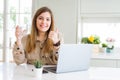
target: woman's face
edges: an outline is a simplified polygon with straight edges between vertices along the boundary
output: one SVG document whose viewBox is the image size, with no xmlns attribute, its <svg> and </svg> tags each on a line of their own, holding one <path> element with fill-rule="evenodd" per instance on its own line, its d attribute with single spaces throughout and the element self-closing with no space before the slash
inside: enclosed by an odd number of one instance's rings
<svg viewBox="0 0 120 80">
<path fill-rule="evenodd" d="M 37 28 L 39 32 L 45 32 L 49 30 L 51 23 L 51 16 L 49 12 L 45 12 L 41 14 L 37 17 L 36 23 L 37 27 Z"/>
</svg>

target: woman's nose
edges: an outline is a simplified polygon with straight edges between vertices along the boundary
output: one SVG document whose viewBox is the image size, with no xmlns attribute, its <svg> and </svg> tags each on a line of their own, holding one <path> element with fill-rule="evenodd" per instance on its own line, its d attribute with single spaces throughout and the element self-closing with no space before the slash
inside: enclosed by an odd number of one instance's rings
<svg viewBox="0 0 120 80">
<path fill-rule="evenodd" d="M 44 23 L 46 23 L 46 20 L 44 19 L 41 21 Z"/>
</svg>

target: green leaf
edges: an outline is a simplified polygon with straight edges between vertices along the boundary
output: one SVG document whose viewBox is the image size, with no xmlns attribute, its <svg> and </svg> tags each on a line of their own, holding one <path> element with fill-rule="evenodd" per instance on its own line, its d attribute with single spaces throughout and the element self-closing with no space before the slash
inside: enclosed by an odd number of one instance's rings
<svg viewBox="0 0 120 80">
<path fill-rule="evenodd" d="M 38 60 L 37 59 L 34 63 L 34 66 L 37 68 L 41 68 L 42 66 L 42 62 Z"/>
<path fill-rule="evenodd" d="M 106 45 L 108 44 L 102 43 L 102 47 L 104 47 L 104 48 L 108 46 Z"/>
</svg>

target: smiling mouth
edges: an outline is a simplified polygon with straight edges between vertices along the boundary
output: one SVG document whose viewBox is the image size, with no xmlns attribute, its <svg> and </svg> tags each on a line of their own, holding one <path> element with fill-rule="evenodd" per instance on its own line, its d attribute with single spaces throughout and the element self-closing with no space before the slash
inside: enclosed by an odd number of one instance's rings
<svg viewBox="0 0 120 80">
<path fill-rule="evenodd" d="M 40 25 L 41 28 L 44 28 L 48 26 Z"/>
</svg>

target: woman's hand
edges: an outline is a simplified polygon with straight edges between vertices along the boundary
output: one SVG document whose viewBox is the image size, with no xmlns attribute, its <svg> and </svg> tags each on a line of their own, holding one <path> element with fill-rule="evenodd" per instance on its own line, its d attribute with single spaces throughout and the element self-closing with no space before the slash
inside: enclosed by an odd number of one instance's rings
<svg viewBox="0 0 120 80">
<path fill-rule="evenodd" d="M 55 44 L 60 40 L 59 37 L 59 33 L 57 29 L 54 31 L 50 31 L 49 36 L 48 34 L 48 38 L 50 38 L 53 42 Z"/>
<path fill-rule="evenodd" d="M 21 40 L 24 35 L 25 31 L 26 30 L 23 31 L 21 27 L 17 26 L 16 27 L 15 35 L 16 37 L 17 45 L 21 45 Z"/>
</svg>

